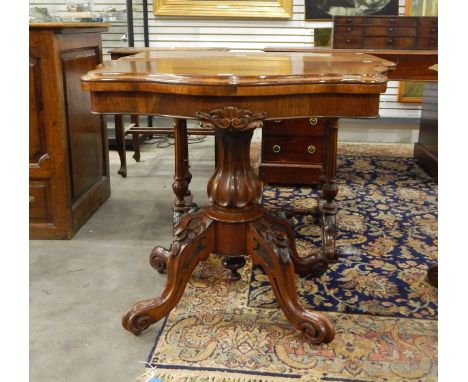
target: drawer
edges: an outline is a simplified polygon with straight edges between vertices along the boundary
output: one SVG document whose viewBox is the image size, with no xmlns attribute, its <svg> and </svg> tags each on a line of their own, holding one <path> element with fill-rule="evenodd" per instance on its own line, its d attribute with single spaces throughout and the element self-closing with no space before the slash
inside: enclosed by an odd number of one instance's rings
<svg viewBox="0 0 468 382">
<path fill-rule="evenodd" d="M 361 36 L 349 36 L 351 37 L 341 35 L 337 36 L 335 34 L 334 38 L 334 42 L 333 47 L 336 49 L 345 48 L 362 48 L 363 42 L 363 40 Z"/>
<path fill-rule="evenodd" d="M 365 19 L 364 17 L 335 17 L 334 20 L 334 24 L 337 25 L 362 25 Z"/>
<path fill-rule="evenodd" d="M 419 37 L 417 41 L 417 48 L 420 49 L 437 49 L 438 47 L 438 41 L 437 37 Z"/>
<path fill-rule="evenodd" d="M 350 36 L 358 36 L 362 35 L 362 31 L 363 29 L 361 25 L 356 26 L 352 25 L 338 25 L 336 26 L 335 27 L 335 32 L 333 32 L 337 35 L 344 35 L 345 37 Z"/>
<path fill-rule="evenodd" d="M 408 27 L 413 26 L 418 26 L 418 19 L 415 17 L 400 17 L 396 16 L 394 17 L 379 17 L 373 16 L 375 17 L 371 17 L 365 18 L 364 24 L 371 26 L 399 26 L 403 27 L 404 26 Z"/>
<path fill-rule="evenodd" d="M 419 25 L 424 26 L 437 26 L 438 24 L 438 17 L 434 17 L 422 16 L 423 17 L 419 17 Z"/>
<path fill-rule="evenodd" d="M 326 120 L 318 118 L 313 117 L 309 118 L 279 120 L 275 120 L 265 121 L 262 131 L 262 136 L 271 135 L 324 135 L 325 121 Z"/>
<path fill-rule="evenodd" d="M 438 27 L 436 26 L 419 26 L 418 29 L 418 36 L 431 37 L 437 37 L 438 35 Z"/>
<path fill-rule="evenodd" d="M 29 188 L 29 218 L 31 222 L 46 222 L 51 221 L 51 217 L 50 188 L 50 184 L 48 180 L 42 181 L 30 181 Z"/>
<path fill-rule="evenodd" d="M 324 136 L 303 136 L 297 135 L 291 136 L 277 135 L 265 135 L 262 140 L 262 161 L 269 162 L 298 163 L 323 163 L 323 146 Z"/>
<path fill-rule="evenodd" d="M 388 26 L 377 26 L 375 27 L 365 27 L 363 33 L 366 36 L 401 36 L 412 37 L 416 36 L 418 28 L 414 27 L 410 27 Z"/>
<path fill-rule="evenodd" d="M 302 164 L 304 163 L 292 164 L 262 163 L 259 167 L 259 177 L 262 182 L 273 184 L 278 184 L 309 185 L 319 184 L 319 180 L 320 176 L 323 171 L 323 166 L 319 164 Z"/>
<path fill-rule="evenodd" d="M 363 47 L 371 49 L 414 49 L 416 46 L 416 37 L 363 37 Z"/>
</svg>

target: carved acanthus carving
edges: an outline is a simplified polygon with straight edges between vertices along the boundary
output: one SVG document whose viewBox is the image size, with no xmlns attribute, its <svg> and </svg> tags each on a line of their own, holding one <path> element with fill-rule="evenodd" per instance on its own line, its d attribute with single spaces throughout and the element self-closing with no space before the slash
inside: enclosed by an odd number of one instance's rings
<svg viewBox="0 0 468 382">
<path fill-rule="evenodd" d="M 177 256 L 180 251 L 183 247 L 191 242 L 202 232 L 206 230 L 206 225 L 203 214 L 201 212 L 195 213 L 185 216 L 178 225 L 174 228 L 174 239 L 170 250 L 173 256 Z"/>
<path fill-rule="evenodd" d="M 215 128 L 228 130 L 243 131 L 263 127 L 263 121 L 266 117 L 266 113 L 253 113 L 248 110 L 240 109 L 236 107 L 229 106 L 222 109 L 215 109 L 208 113 L 206 112 L 197 112 L 195 116 L 200 120 L 202 128 Z"/>
</svg>

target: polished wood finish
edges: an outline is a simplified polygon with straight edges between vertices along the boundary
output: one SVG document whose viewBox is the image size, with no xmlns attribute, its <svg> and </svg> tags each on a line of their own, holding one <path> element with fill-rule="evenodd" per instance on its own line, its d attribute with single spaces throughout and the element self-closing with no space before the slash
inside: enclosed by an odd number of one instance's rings
<svg viewBox="0 0 468 382">
<path fill-rule="evenodd" d="M 275 52 L 281 52 L 286 51 L 330 54 L 331 53 L 344 53 L 369 54 L 396 63 L 396 68 L 388 73 L 389 80 L 410 80 L 437 81 L 437 72 L 428 68 L 432 65 L 437 64 L 438 52 L 433 50 L 406 50 L 384 49 L 344 49 L 289 47 L 266 47 L 264 51 Z M 279 138 L 276 130 L 267 123 L 262 131 L 262 155 L 259 170 L 260 177 L 264 182 L 282 184 L 318 184 L 319 176 L 323 168 L 323 163 L 317 163 L 313 157 L 305 157 L 298 160 L 293 150 L 283 149 L 281 157 L 279 156 L 268 155 L 271 148 L 270 140 Z M 300 140 L 304 141 L 304 127 L 308 127 L 308 119 L 291 120 L 291 127 L 285 130 L 285 136 L 279 141 L 274 142 L 283 148 L 290 141 Z M 322 147 L 326 146 L 325 135 L 322 135 Z M 351 20 L 351 25 L 358 22 L 354 16 Z M 318 118 L 319 124 L 325 124 L 324 119 Z M 342 26 L 346 26 L 346 20 L 342 19 Z M 419 151 L 419 146 L 414 149 Z"/>
<path fill-rule="evenodd" d="M 271 283 L 279 305 L 293 326 L 302 332 L 309 341 L 315 344 L 332 341 L 335 334 L 333 326 L 325 316 L 305 308 L 299 303 L 295 287 L 294 273 L 320 275 L 326 270 L 329 259 L 334 259 L 334 220 L 328 218 L 335 213 L 336 184 L 333 159 L 330 153 L 329 166 L 325 166 L 323 180 L 323 200 L 318 211 L 323 224 L 324 249 L 303 259 L 297 253 L 292 230 L 285 218 L 266 211 L 261 205 L 261 183 L 250 165 L 250 144 L 254 129 L 262 127 L 265 120 L 285 119 L 316 115 L 326 118 L 325 133 L 331 148 L 336 141 L 338 117 L 374 117 L 378 115 L 379 95 L 386 90 L 386 72 L 393 67 L 392 63 L 369 56 L 346 54 L 319 55 L 302 53 L 166 52 L 154 56 L 150 52 L 108 63 L 82 77 L 82 88 L 91 92 L 93 112 L 113 114 L 117 113 L 167 115 L 180 119 L 195 118 L 201 121 L 202 127 L 215 129 L 217 166 L 207 186 L 210 203 L 207 207 L 187 213 L 174 229 L 174 241 L 169 251 L 155 247 L 151 256 L 151 264 L 160 271 L 167 271 L 168 281 L 161 297 L 142 301 L 131 306 L 122 319 L 123 326 L 136 335 L 168 314 L 180 299 L 190 276 L 197 263 L 213 253 L 225 257 L 250 256 L 253 262 L 263 268 Z"/>
<path fill-rule="evenodd" d="M 312 117 L 305 119 L 298 119 L 266 121 L 262 129 L 262 138 L 261 161 L 259 168 L 259 176 L 262 181 L 267 183 L 288 184 L 318 184 L 319 176 L 323 170 L 325 137 L 325 119 Z M 294 135 L 291 135 L 291 131 L 294 131 Z"/>
<path fill-rule="evenodd" d="M 426 83 L 424 90 L 421 114 L 419 137 L 414 149 L 414 156 L 422 167 L 432 176 L 436 178 L 438 177 L 438 83 Z"/>
<path fill-rule="evenodd" d="M 139 125 L 139 117 L 136 115 L 131 115 L 131 125 L 125 128 L 121 124 L 120 120 L 115 122 L 116 126 L 115 130 L 116 136 L 116 147 L 119 154 L 121 165 L 117 173 L 125 177 L 127 176 L 126 155 L 126 149 L 124 141 L 126 135 L 132 135 L 132 140 L 134 152 L 133 158 L 139 163 L 141 157 L 140 148 L 140 135 L 174 134 L 173 129 L 154 127 L 141 128 Z M 166 48 L 144 47 L 125 47 L 121 48 L 115 48 L 108 51 L 113 61 L 120 58 L 146 52 L 171 51 L 198 51 L 202 50 L 213 51 L 227 51 L 227 48 L 198 48 L 182 47 Z M 189 135 L 212 135 L 215 133 L 211 130 L 191 129 L 186 129 Z M 175 140 L 176 147 L 181 143 Z M 174 205 L 174 210 L 179 211 L 176 205 Z M 186 136 L 184 139 L 187 140 Z M 177 195 L 176 202 L 177 204 Z"/>
<path fill-rule="evenodd" d="M 97 66 L 102 61 L 100 33 L 107 29 L 108 24 L 93 23 L 89 25 L 85 23 L 74 24 L 60 23 L 29 24 L 29 167 L 30 189 L 30 239 L 64 239 L 71 238 L 92 214 L 110 195 L 110 186 L 108 164 L 107 134 L 102 117 L 90 114 L 90 95 L 80 89 L 80 76 Z"/>
<path fill-rule="evenodd" d="M 339 49 L 357 48 L 372 49 L 437 49 L 438 41 L 438 36 L 437 17 L 391 16 L 370 16 L 362 17 L 340 16 L 335 16 L 333 20 L 334 22 L 333 35 L 333 47 Z"/>
<path fill-rule="evenodd" d="M 388 80 L 401 81 L 407 80 L 412 81 L 437 81 L 438 77 L 438 71 L 430 70 L 429 67 L 438 63 L 438 50 L 413 50 L 379 49 L 341 49 L 314 47 L 307 48 L 301 47 L 266 47 L 263 51 L 270 52 L 289 52 L 332 53 L 359 53 L 372 55 L 391 62 L 395 63 L 395 68 L 388 73 Z"/>
</svg>

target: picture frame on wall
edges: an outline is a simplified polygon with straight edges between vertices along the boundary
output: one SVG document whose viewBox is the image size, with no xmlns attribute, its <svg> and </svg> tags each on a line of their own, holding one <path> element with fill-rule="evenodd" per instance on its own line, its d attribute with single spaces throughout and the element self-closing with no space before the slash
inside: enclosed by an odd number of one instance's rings
<svg viewBox="0 0 468 382">
<path fill-rule="evenodd" d="M 330 19 L 335 16 L 358 16 L 381 15 L 398 15 L 399 1 L 397 0 L 305 0 L 305 20 L 323 20 Z"/>
<path fill-rule="evenodd" d="M 398 87 L 398 102 L 403 103 L 421 103 L 422 101 L 424 86 L 424 82 L 408 81 L 400 81 Z M 438 16 L 438 0 L 406 0 L 405 5 L 405 16 Z"/>
<path fill-rule="evenodd" d="M 153 13 L 157 16 L 174 16 L 188 18 L 194 17 L 211 18 L 246 18 L 261 19 L 265 18 L 270 19 L 288 19 L 292 17 L 293 0 L 192 0 L 153 0 Z"/>
</svg>

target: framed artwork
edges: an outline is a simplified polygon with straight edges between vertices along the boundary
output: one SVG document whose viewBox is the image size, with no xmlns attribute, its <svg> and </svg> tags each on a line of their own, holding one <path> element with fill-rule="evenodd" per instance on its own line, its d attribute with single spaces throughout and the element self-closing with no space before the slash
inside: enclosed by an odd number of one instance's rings
<svg viewBox="0 0 468 382">
<path fill-rule="evenodd" d="M 356 16 L 379 15 L 398 15 L 398 0 L 305 0 L 305 20 L 319 20 L 330 19 L 334 16 Z"/>
<path fill-rule="evenodd" d="M 292 4 L 293 0 L 153 0 L 153 13 L 158 16 L 202 17 L 205 18 L 254 18 L 283 19 L 291 18 L 292 14 Z"/>
<path fill-rule="evenodd" d="M 421 103 L 424 89 L 424 82 L 403 81 L 398 84 L 398 102 L 405 103 Z M 438 16 L 438 0 L 406 0 L 405 7 L 405 15 L 410 16 Z"/>
</svg>

